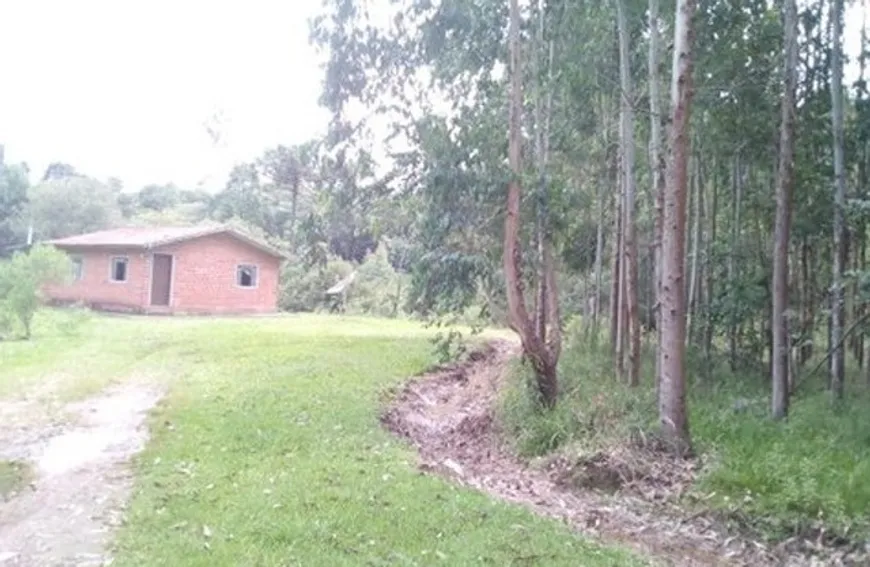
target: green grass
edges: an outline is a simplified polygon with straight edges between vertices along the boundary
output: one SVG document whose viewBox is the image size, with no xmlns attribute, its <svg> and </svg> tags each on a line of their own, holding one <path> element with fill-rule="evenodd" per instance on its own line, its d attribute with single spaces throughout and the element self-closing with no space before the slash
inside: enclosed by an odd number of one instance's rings
<svg viewBox="0 0 870 567">
<path fill-rule="evenodd" d="M 136 461 L 137 479 L 127 522 L 118 535 L 116 566 L 458 565 L 638 565 L 643 563 L 620 550 L 603 548 L 580 537 L 561 524 L 416 471 L 414 450 L 382 429 L 378 420 L 386 390 L 432 363 L 431 331 L 412 323 L 348 317 L 308 316 L 244 319 L 92 317 L 70 335 L 55 331 L 60 312 L 41 313 L 32 344 L 1 344 L 0 392 L 38 385 L 41 378 L 61 373 L 69 397 L 80 397 L 110 383 L 128 379 L 146 379 L 165 383 L 169 392 L 150 420 L 152 440 Z"/>
<path fill-rule="evenodd" d="M 17 461 L 0 460 L 0 501 L 18 491 L 27 484 L 31 477 L 31 471 L 27 464 Z"/>
<path fill-rule="evenodd" d="M 820 523 L 839 533 L 850 532 L 854 538 L 870 536 L 867 512 L 870 508 L 870 399 L 862 385 L 850 384 L 849 400 L 835 412 L 825 391 L 806 388 L 793 400 L 788 422 L 775 424 L 768 416 L 769 399 L 768 386 L 760 373 L 753 376 L 733 376 L 724 363 L 716 365 L 708 382 L 702 382 L 700 364 L 690 363 L 690 428 L 695 446 L 706 465 L 691 495 L 725 516 L 776 540 Z M 542 455 L 559 450 L 581 453 L 625 442 L 633 430 L 656 430 L 657 418 L 650 353 L 646 353 L 643 385 L 636 391 L 614 381 L 611 358 L 605 345 L 596 349 L 574 335 L 563 354 L 560 370 L 564 394 L 555 411 L 545 414 L 539 413 L 526 395 L 525 374 L 518 370 L 499 411 L 519 452 L 529 456 Z"/>
</svg>

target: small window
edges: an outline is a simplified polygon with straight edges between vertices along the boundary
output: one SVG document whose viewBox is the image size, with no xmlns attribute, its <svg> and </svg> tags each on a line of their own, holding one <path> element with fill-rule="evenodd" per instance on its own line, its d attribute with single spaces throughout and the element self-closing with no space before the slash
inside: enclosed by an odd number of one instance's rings
<svg viewBox="0 0 870 567">
<path fill-rule="evenodd" d="M 123 282 L 127 281 L 127 277 L 128 259 L 125 257 L 114 257 L 112 260 L 111 280 L 117 282 Z"/>
<path fill-rule="evenodd" d="M 239 265 L 237 268 L 236 281 L 238 286 L 249 288 L 257 287 L 258 273 L 257 266 L 251 265 Z"/>
<path fill-rule="evenodd" d="M 71 273 L 73 281 L 81 281 L 83 278 L 83 259 L 80 257 L 71 257 Z"/>
</svg>

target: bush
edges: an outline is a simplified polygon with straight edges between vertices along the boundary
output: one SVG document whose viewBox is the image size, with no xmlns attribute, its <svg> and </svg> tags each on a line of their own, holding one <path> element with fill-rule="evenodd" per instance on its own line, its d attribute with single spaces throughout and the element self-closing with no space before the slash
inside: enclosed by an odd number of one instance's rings
<svg viewBox="0 0 870 567">
<path fill-rule="evenodd" d="M 593 450 L 622 442 L 631 437 L 632 433 L 649 427 L 654 420 L 655 403 L 653 389 L 648 387 L 631 389 L 618 383 L 614 375 L 612 361 L 608 346 L 591 344 L 581 339 L 583 331 L 579 318 L 566 327 L 566 344 L 560 363 L 559 374 L 561 395 L 555 409 L 545 411 L 538 402 L 534 378 L 530 365 L 516 366 L 500 403 L 500 418 L 513 441 L 518 452 L 524 456 L 541 456 L 568 445 L 578 449 Z"/>
<path fill-rule="evenodd" d="M 395 270 L 389 260 L 388 251 L 385 246 L 381 246 L 358 266 L 346 261 L 332 257 L 322 266 L 309 267 L 305 262 L 297 258 L 286 262 L 281 275 L 281 293 L 279 305 L 282 310 L 294 312 L 310 312 L 326 307 L 325 291 L 352 273 L 357 272 L 354 279 L 347 289 L 344 307 L 347 312 L 388 317 L 395 317 L 400 314 L 410 282 L 408 276 Z"/>
<path fill-rule="evenodd" d="M 408 276 L 401 274 L 395 270 L 389 260 L 388 251 L 384 245 L 380 245 L 375 251 L 367 256 L 357 271 L 356 277 L 349 290 L 347 302 L 349 311 L 388 317 L 397 317 L 400 313 L 410 282 Z"/>
<path fill-rule="evenodd" d="M 51 247 L 36 246 L 27 253 L 16 253 L 10 260 L 0 263 L 0 331 L 9 332 L 16 321 L 20 324 L 25 338 L 30 338 L 32 320 L 41 300 L 41 288 L 47 284 L 63 280 L 69 273 L 69 260 L 65 254 Z"/>
<path fill-rule="evenodd" d="M 309 268 L 302 262 L 297 259 L 291 259 L 285 263 L 281 276 L 281 294 L 279 300 L 279 307 L 283 310 L 294 312 L 312 312 L 324 307 L 325 295 L 326 290 L 354 271 L 354 265 L 340 259 L 333 258 L 328 260 L 325 266 Z"/>
</svg>

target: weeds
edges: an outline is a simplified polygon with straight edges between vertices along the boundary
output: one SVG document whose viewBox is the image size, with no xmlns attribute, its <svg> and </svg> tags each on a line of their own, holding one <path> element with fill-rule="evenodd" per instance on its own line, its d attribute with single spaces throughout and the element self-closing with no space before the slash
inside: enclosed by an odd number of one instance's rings
<svg viewBox="0 0 870 567">
<path fill-rule="evenodd" d="M 0 460 L 0 500 L 4 500 L 18 491 L 28 483 L 31 477 L 31 472 L 26 463 L 16 461 Z"/>
<path fill-rule="evenodd" d="M 855 385 L 850 399 L 835 413 L 824 390 L 807 391 L 793 401 L 788 422 L 776 423 L 769 419 L 767 383 L 759 372 L 733 375 L 721 361 L 705 361 L 701 356 L 691 356 L 688 368 L 690 381 L 689 400 L 691 430 L 701 465 L 687 498 L 716 510 L 745 527 L 777 539 L 823 527 L 837 533 L 870 534 L 867 512 L 870 508 L 870 405 L 866 391 Z M 651 353 L 645 353 L 644 381 L 634 390 L 616 380 L 607 346 L 596 348 L 575 332 L 570 335 L 560 367 L 562 397 L 553 412 L 540 411 L 526 387 L 529 370 L 517 365 L 501 402 L 499 419 L 522 456 L 564 455 L 581 459 L 598 452 L 614 452 L 655 435 L 657 424 Z"/>
</svg>

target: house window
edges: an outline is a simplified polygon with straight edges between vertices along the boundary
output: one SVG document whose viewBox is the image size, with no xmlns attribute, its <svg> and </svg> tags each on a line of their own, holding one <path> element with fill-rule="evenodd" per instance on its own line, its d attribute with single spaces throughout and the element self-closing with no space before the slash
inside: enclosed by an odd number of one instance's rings
<svg viewBox="0 0 870 567">
<path fill-rule="evenodd" d="M 124 257 L 113 257 L 111 264 L 111 280 L 115 282 L 126 282 L 128 274 L 128 258 Z"/>
<path fill-rule="evenodd" d="M 71 257 L 71 273 L 73 281 L 81 281 L 83 278 L 83 259 L 80 257 Z"/>
<path fill-rule="evenodd" d="M 237 267 L 236 282 L 239 287 L 252 288 L 257 287 L 258 279 L 258 268 L 254 265 L 240 265 Z"/>
</svg>

